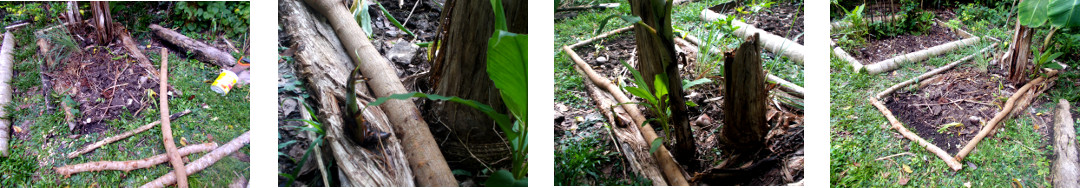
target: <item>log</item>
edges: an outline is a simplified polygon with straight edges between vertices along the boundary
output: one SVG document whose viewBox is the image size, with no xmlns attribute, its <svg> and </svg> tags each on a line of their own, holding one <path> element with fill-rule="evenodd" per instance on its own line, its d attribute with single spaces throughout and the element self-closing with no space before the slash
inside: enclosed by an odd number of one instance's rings
<svg viewBox="0 0 1080 188">
<path fill-rule="evenodd" d="M 153 156 L 145 159 L 125 161 L 98 161 L 79 164 L 69 165 L 58 167 L 55 170 L 57 173 L 66 177 L 76 173 L 101 171 L 110 170 L 117 170 L 127 172 L 132 170 L 146 168 L 169 161 L 168 153 Z M 178 151 L 180 155 L 185 156 L 193 153 L 210 151 L 218 147 L 218 144 L 213 142 L 188 146 L 179 149 Z"/>
<path fill-rule="evenodd" d="M 791 40 L 768 32 L 757 28 L 740 21 L 733 21 L 732 25 L 741 27 L 735 31 L 734 34 L 742 38 L 746 38 L 757 33 L 761 34 L 759 35 L 760 44 L 765 50 L 788 57 L 792 61 L 800 65 L 803 65 L 804 57 L 804 46 Z M 708 22 L 713 22 L 720 19 L 726 19 L 726 15 L 720 14 L 708 9 L 703 9 L 701 15 L 702 19 Z"/>
<path fill-rule="evenodd" d="M 611 8 L 616 8 L 620 6 L 620 3 L 599 3 L 601 4 L 589 5 L 577 6 L 573 7 L 561 8 L 556 9 L 556 12 L 569 11 L 589 10 L 590 9 L 602 9 L 600 10 Z"/>
<path fill-rule="evenodd" d="M 248 131 L 235 138 L 229 142 L 215 149 L 197 160 L 190 163 L 184 169 L 186 170 L 186 174 L 192 174 L 202 170 L 224 157 L 234 152 L 235 152 L 249 143 L 250 139 L 250 131 Z M 176 172 L 175 170 L 139 187 L 145 188 L 150 187 L 163 187 L 176 182 Z"/>
<path fill-rule="evenodd" d="M 932 143 L 922 138 L 921 137 L 905 128 L 902 123 L 894 117 L 890 110 L 880 101 L 876 98 L 872 98 L 870 99 L 871 104 L 881 111 L 888 120 L 891 125 L 891 128 L 894 129 L 906 138 L 915 142 L 940 158 L 954 171 L 962 169 L 962 166 L 958 159 L 954 158 L 945 151 L 941 149 Z"/>
<path fill-rule="evenodd" d="M 351 53 L 347 53 L 338 38 L 336 33 L 325 20 L 321 18 L 301 0 L 282 0 L 280 4 L 279 14 L 282 20 L 282 26 L 291 43 L 284 46 L 293 46 L 296 70 L 300 78 L 304 80 L 314 100 L 313 109 L 326 130 L 326 143 L 332 152 L 327 153 L 335 158 L 334 162 L 344 174 L 342 179 L 356 186 L 385 186 L 408 187 L 414 186 L 414 176 L 406 159 L 401 142 L 395 134 L 383 109 L 377 106 L 362 110 L 364 118 L 371 123 L 369 127 L 393 134 L 379 147 L 374 147 L 380 151 L 368 150 L 350 141 L 344 129 L 345 123 L 344 116 L 347 78 L 355 67 L 350 59 Z M 367 81 L 355 85 L 357 95 L 371 96 Z M 363 105 L 367 102 L 362 100 L 358 104 Z"/>
<path fill-rule="evenodd" d="M 568 46 L 571 48 L 575 48 L 592 42 L 601 38 L 605 38 L 611 35 L 623 32 L 634 28 L 634 24 L 629 26 L 602 33 L 591 38 L 584 40 L 578 42 Z"/>
<path fill-rule="evenodd" d="M 137 46 L 135 41 L 131 38 L 126 28 L 125 28 L 120 24 L 115 24 L 114 27 L 118 27 L 119 37 L 124 47 L 129 53 L 131 57 L 135 58 L 138 62 L 137 66 L 143 68 L 148 74 L 153 77 L 160 77 L 158 74 L 149 58 L 142 53 Z M 179 92 L 170 86 L 168 90 Z"/>
<path fill-rule="evenodd" d="M 630 164 L 632 170 L 651 180 L 654 186 L 666 186 L 667 184 L 657 164 L 656 159 L 649 155 L 650 143 L 643 138 L 637 125 L 623 107 L 617 105 L 612 96 L 608 93 L 602 90 L 590 81 L 585 81 L 584 86 L 596 104 L 597 109 L 606 117 L 612 126 L 610 127 L 619 144 L 614 147 L 621 148 L 622 153 Z M 575 71 L 584 76 L 588 75 L 579 67 L 575 66 Z"/>
<path fill-rule="evenodd" d="M 1052 182 L 1054 187 L 1080 187 L 1080 181 L 1077 180 L 1080 175 L 1080 155 L 1077 147 L 1074 120 L 1070 110 L 1071 105 L 1064 99 L 1059 99 L 1058 108 L 1054 116 L 1053 147 L 1055 156 L 1052 168 Z"/>
<path fill-rule="evenodd" d="M 379 106 L 388 113 L 386 113 L 393 125 L 396 135 L 401 136 L 406 156 L 414 173 L 418 186 L 458 186 L 457 180 L 453 176 L 427 124 L 419 113 L 414 102 L 410 100 L 391 100 Z M 360 66 L 361 73 L 368 78 L 367 84 L 377 97 L 385 97 L 393 94 L 408 93 L 395 73 L 395 69 L 386 58 L 381 56 L 369 40 L 366 33 L 359 27 L 349 11 L 337 1 L 305 0 L 308 4 L 328 20 L 347 52 L 351 52 L 349 57 Z"/>
<path fill-rule="evenodd" d="M 155 35 L 162 39 L 183 49 L 183 51 L 190 52 L 195 55 L 195 58 L 201 61 L 211 63 L 224 69 L 228 69 L 236 65 L 237 59 L 230 54 L 219 49 L 213 47 L 203 42 L 192 39 L 170 29 L 164 28 L 156 24 L 151 24 L 149 27 Z"/>
<path fill-rule="evenodd" d="M 723 109 L 726 113 L 723 117 L 724 126 L 722 127 L 717 141 L 721 143 L 725 155 L 749 153 L 757 151 L 765 146 L 765 139 L 770 127 L 766 124 L 767 96 L 765 73 L 761 65 L 759 39 L 756 33 L 745 40 L 734 52 L 725 53 L 724 70 L 725 86 L 723 90 L 724 99 Z"/>
<path fill-rule="evenodd" d="M 996 43 L 984 48 L 978 52 L 965 57 L 959 60 L 955 61 L 943 66 L 927 72 L 914 78 L 908 80 L 892 86 L 874 96 L 879 99 L 885 96 L 894 92 L 899 89 L 908 85 L 913 84 L 921 80 L 926 80 L 932 76 L 939 74 L 956 66 L 973 58 L 978 55 L 987 53 L 987 51 L 996 47 L 997 43 Z"/>
<path fill-rule="evenodd" d="M 182 188 L 187 188 L 187 174 L 181 156 L 178 152 L 172 134 L 169 116 L 168 97 L 167 93 L 168 77 L 168 50 L 163 48 L 161 50 L 161 73 L 159 79 L 159 100 L 161 120 L 161 130 L 165 147 L 171 163 L 174 169 L 177 171 L 176 176 L 178 176 L 178 186 Z"/>
<path fill-rule="evenodd" d="M 13 52 L 15 45 L 14 35 L 9 31 L 4 34 L 2 45 L 0 48 L 0 106 L 6 106 L 12 101 L 12 89 L 11 82 L 13 75 L 13 67 L 14 61 L 13 56 Z M 5 107 L 0 110 L 0 157 L 6 157 L 9 153 L 9 143 L 10 137 L 11 121 L 9 117 L 9 113 Z"/>
<path fill-rule="evenodd" d="M 858 60 L 849 54 L 841 48 L 838 46 L 832 49 L 833 55 L 833 57 L 849 63 L 852 67 L 853 68 L 853 72 L 858 73 L 864 68 L 864 65 Z"/>
<path fill-rule="evenodd" d="M 982 127 L 978 134 L 974 137 L 957 153 L 955 158 L 958 160 L 963 160 L 978 144 L 982 139 L 990 135 L 993 130 L 999 128 L 998 123 L 1005 120 L 1015 106 L 1015 104 L 1019 98 L 1026 94 L 1028 90 L 1047 79 L 1044 77 L 1039 77 L 1020 88 L 1009 98 L 1001 110 L 989 121 Z"/>
<path fill-rule="evenodd" d="M 766 77 L 768 81 L 779 84 L 780 91 L 781 90 L 787 92 L 797 97 L 802 98 L 804 97 L 804 88 L 795 84 L 782 79 L 776 76 L 771 74 L 767 74 Z"/>
<path fill-rule="evenodd" d="M 562 48 L 572 59 L 577 67 L 581 69 L 594 84 L 607 90 L 621 105 L 630 115 L 633 119 L 636 125 L 641 125 L 641 133 L 645 140 L 654 140 L 659 137 L 653 130 L 652 126 L 645 121 L 647 121 L 639 109 L 618 87 L 614 85 L 612 81 L 600 76 L 588 66 L 589 65 L 568 46 Z M 674 186 L 683 186 L 688 185 L 686 178 L 688 176 L 676 162 L 666 147 L 662 145 L 652 154 L 657 159 L 657 163 L 660 167 L 667 183 Z"/>
<path fill-rule="evenodd" d="M 906 54 L 896 56 L 892 58 L 874 63 L 875 64 L 866 65 L 865 68 L 868 74 L 876 74 L 896 69 L 903 63 L 922 61 L 960 48 L 973 45 L 979 42 L 980 38 L 978 37 L 973 37 L 939 45 L 918 51 Z"/>
<path fill-rule="evenodd" d="M 139 127 L 135 129 L 105 139 L 86 146 L 80 149 L 67 154 L 67 158 L 71 159 L 83 154 L 87 153 L 107 144 L 115 142 L 126 138 L 138 133 L 140 133 L 150 129 L 156 126 L 161 123 L 161 119 Z M 191 110 L 186 110 L 179 113 L 173 114 L 168 117 L 171 119 L 175 119 L 191 113 Z"/>
</svg>

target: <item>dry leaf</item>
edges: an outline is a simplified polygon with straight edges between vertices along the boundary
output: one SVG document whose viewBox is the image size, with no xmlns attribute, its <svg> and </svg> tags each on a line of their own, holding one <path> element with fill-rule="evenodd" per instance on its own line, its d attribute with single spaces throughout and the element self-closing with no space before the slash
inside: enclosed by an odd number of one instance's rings
<svg viewBox="0 0 1080 188">
<path fill-rule="evenodd" d="M 910 166 L 909 166 L 905 164 L 906 165 L 902 165 L 903 171 L 907 173 L 912 173 L 913 171 Z"/>
<path fill-rule="evenodd" d="M 906 185 L 909 181 L 910 179 L 904 176 L 901 176 L 898 182 L 896 182 L 900 185 Z"/>
</svg>

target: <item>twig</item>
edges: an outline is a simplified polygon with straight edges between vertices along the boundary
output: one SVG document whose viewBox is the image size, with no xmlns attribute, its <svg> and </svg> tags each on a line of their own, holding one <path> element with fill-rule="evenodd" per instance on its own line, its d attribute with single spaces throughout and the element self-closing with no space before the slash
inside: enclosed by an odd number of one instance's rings
<svg viewBox="0 0 1080 188">
<path fill-rule="evenodd" d="M 159 94 L 161 121 L 161 129 L 166 150 L 169 155 L 170 162 L 175 170 L 179 187 L 184 188 L 188 188 L 187 179 L 187 171 L 174 142 L 169 118 L 168 117 L 169 113 L 167 89 L 168 83 L 167 73 L 168 71 L 168 50 L 162 47 L 161 52 L 162 61 L 161 62 L 161 71 L 159 79 Z"/>
<path fill-rule="evenodd" d="M 72 152 L 67 155 L 67 158 L 70 159 L 94 150 L 104 145 L 124 139 L 133 135 L 150 129 L 160 124 L 160 120 L 158 120 L 129 131 L 105 139 L 86 146 L 76 151 Z M 188 114 L 192 111 L 190 110 L 185 110 L 185 111 L 171 115 L 169 119 L 175 119 Z"/>
<path fill-rule="evenodd" d="M 168 161 L 168 157 L 167 154 L 159 154 L 145 159 L 125 161 L 98 161 L 64 166 L 55 168 L 57 173 L 63 175 L 65 178 L 76 173 L 97 171 L 114 170 L 124 171 L 126 172 L 137 169 L 147 168 Z M 188 155 L 193 153 L 210 151 L 218 147 L 218 143 L 207 143 L 189 146 L 179 149 L 179 153 L 182 155 Z"/>
<path fill-rule="evenodd" d="M 417 1 L 414 5 L 410 12 L 405 20 L 402 25 L 403 26 L 407 25 L 408 22 L 413 14 L 415 10 L 418 6 L 421 1 Z"/>
<path fill-rule="evenodd" d="M 887 156 L 883 157 L 881 157 L 874 160 L 878 161 L 883 160 L 898 156 L 905 155 L 916 156 L 912 153 L 908 152 L 902 152 L 904 153 L 900 153 Z"/>
<path fill-rule="evenodd" d="M 204 169 L 229 154 L 238 150 L 249 143 L 250 139 L 250 131 L 248 131 L 235 138 L 229 142 L 214 150 L 195 161 L 194 161 L 187 165 L 185 169 L 187 174 L 195 173 Z M 158 178 L 153 181 L 143 185 L 140 187 L 162 187 L 174 183 L 177 179 L 175 175 L 177 171 L 175 170 L 167 174 Z"/>
<path fill-rule="evenodd" d="M 938 74 L 954 67 L 959 64 L 967 61 L 973 58 L 977 55 L 987 53 L 985 52 L 993 48 L 998 44 L 994 43 L 976 53 L 970 55 L 941 67 L 938 68 L 901 83 L 895 85 L 877 94 L 875 97 L 879 99 L 905 86 L 918 82 L 919 80 L 923 80 L 927 79 L 932 76 Z"/>
</svg>

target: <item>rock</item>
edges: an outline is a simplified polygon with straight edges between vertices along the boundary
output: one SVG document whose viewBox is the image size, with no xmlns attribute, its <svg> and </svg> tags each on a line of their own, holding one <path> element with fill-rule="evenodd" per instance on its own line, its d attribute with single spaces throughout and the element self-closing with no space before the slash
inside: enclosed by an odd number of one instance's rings
<svg viewBox="0 0 1080 188">
<path fill-rule="evenodd" d="M 390 61 L 402 65 L 409 65 L 419 48 L 419 46 L 403 40 L 399 40 L 399 41 L 395 43 L 391 49 L 389 49 L 386 55 Z"/>
<path fill-rule="evenodd" d="M 601 56 L 597 58 L 596 61 L 599 62 L 607 62 L 608 58 L 607 60 L 607 57 Z"/>
</svg>

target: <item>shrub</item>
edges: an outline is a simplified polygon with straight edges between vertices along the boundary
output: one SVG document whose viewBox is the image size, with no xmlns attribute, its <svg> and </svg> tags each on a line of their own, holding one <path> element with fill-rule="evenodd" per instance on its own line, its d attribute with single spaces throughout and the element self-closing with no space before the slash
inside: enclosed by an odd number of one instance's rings
<svg viewBox="0 0 1080 188">
<path fill-rule="evenodd" d="M 181 19 L 175 20 L 174 24 L 179 27 L 180 32 L 187 33 L 201 33 L 207 31 L 216 32 L 225 32 L 227 37 L 236 37 L 245 35 L 248 31 L 250 12 L 249 8 L 250 4 L 246 1 L 232 1 L 226 2 L 222 1 L 208 2 L 185 2 L 177 2 L 173 14 Z"/>
</svg>

